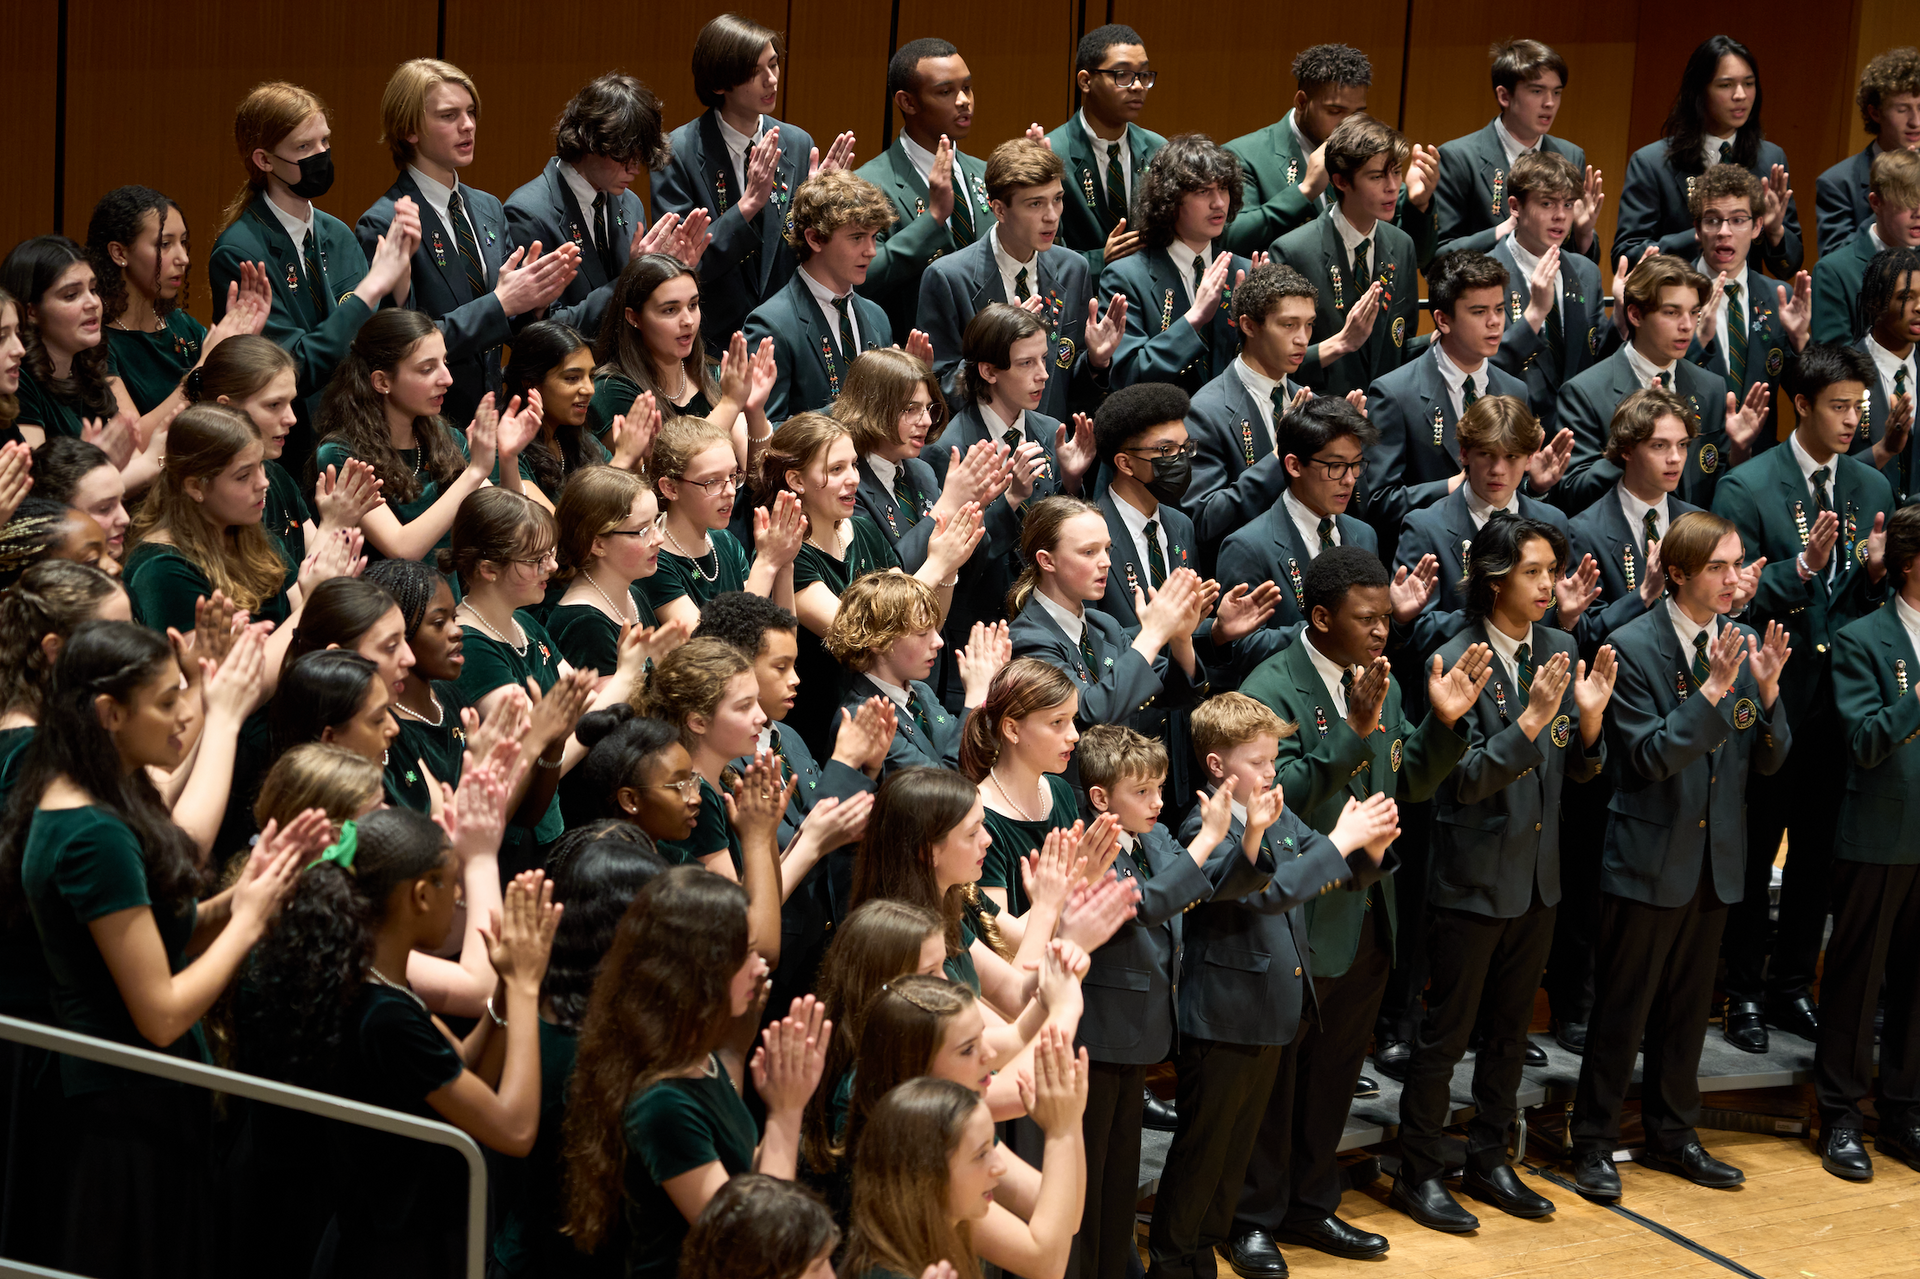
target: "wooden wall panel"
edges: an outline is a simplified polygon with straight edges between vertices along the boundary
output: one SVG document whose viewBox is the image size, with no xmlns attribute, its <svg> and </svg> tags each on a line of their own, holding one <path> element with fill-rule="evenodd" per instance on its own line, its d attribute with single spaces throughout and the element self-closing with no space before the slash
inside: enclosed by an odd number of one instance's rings
<svg viewBox="0 0 1920 1279">
<path fill-rule="evenodd" d="M 984 160 L 999 143 L 1022 135 L 1033 122 L 1050 132 L 1074 110 L 1073 59 L 1079 33 L 1076 0 L 1040 0 L 1039 4 L 1004 0 L 982 6 L 956 6 L 941 0 L 901 0 L 899 8 L 899 44 L 931 35 L 954 43 L 967 61 L 976 93 L 975 117 L 965 151 Z M 897 133 L 901 124 L 896 116 L 892 126 Z"/>
<path fill-rule="evenodd" d="M 0 5 L 0 47 L 9 51 L 7 127 L 0 131 L 0 174 L 5 174 L 6 196 L 0 199 L 0 254 L 22 239 L 54 230 L 54 196 L 57 53 L 57 7 L 51 2 Z"/>
<path fill-rule="evenodd" d="M 1583 147 L 1591 164 L 1601 170 L 1608 201 L 1601 214 L 1600 244 L 1611 243 L 1619 194 L 1630 150 L 1629 111 L 1619 88 L 1634 81 L 1636 15 L 1630 10 L 1564 7 L 1535 15 L 1526 33 L 1551 45 L 1567 61 L 1569 85 L 1553 132 Z M 1489 0 L 1414 0 L 1411 39 L 1414 55 L 1408 70 L 1406 131 L 1414 141 L 1434 146 L 1483 128 L 1498 109 L 1491 90 L 1489 48 L 1510 35 L 1512 7 Z"/>
<path fill-rule="evenodd" d="M 599 75 L 616 70 L 635 75 L 663 100 L 665 129 L 674 129 L 703 111 L 693 92 L 689 58 L 696 34 L 714 14 L 704 8 L 663 5 L 611 5 L 559 0 L 530 5 L 517 0 L 447 0 L 446 58 L 475 79 L 483 97 L 483 120 L 474 162 L 465 176 L 473 185 L 503 198 L 538 173 L 552 153 L 551 131 L 558 114 L 576 90 Z M 778 30 L 786 23 L 786 0 L 743 0 L 729 9 Z M 634 188 L 645 195 L 649 180 L 643 175 Z"/>
<path fill-rule="evenodd" d="M 798 0 L 790 8 L 787 30 L 789 81 L 783 105 L 786 117 L 822 142 L 850 128 L 856 135 L 856 166 L 870 160 L 883 149 L 886 117 L 885 67 L 892 50 L 888 43 L 892 16 L 892 0 L 838 0 L 831 4 Z"/>
<path fill-rule="evenodd" d="M 202 0 L 180 5 L 128 5 L 112 0 L 69 0 L 69 80 L 65 194 L 67 234 L 82 238 L 95 201 L 119 184 L 139 183 L 162 190 L 184 208 L 202 265 L 211 249 L 223 205 L 246 179 L 232 141 L 233 109 L 255 83 L 267 79 L 287 79 L 317 93 L 331 110 L 336 181 L 320 205 L 350 225 L 391 184 L 391 162 L 377 141 L 379 95 L 396 61 L 434 52 L 437 24 L 435 0 L 386 0 L 375 24 L 363 12 L 290 0 Z M 208 313 L 203 270 L 188 308 L 203 319 Z"/>
<path fill-rule="evenodd" d="M 1300 49 L 1337 40 L 1366 50 L 1374 69 L 1369 107 L 1382 118 L 1397 123 L 1406 8 L 1399 0 L 1370 0 L 1362 6 L 1339 4 L 1293 6 L 1283 11 L 1264 0 L 1224 0 L 1206 5 L 1187 0 L 1156 4 L 1141 0 L 1114 0 L 1111 19 L 1139 30 L 1159 77 L 1140 122 L 1159 133 L 1202 132 L 1222 143 L 1272 123 L 1290 108 L 1295 90 L 1289 66 Z"/>
</svg>

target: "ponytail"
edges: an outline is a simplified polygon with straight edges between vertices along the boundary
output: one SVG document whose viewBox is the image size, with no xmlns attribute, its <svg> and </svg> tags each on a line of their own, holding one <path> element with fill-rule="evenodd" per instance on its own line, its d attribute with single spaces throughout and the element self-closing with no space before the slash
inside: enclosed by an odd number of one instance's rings
<svg viewBox="0 0 1920 1279">
<path fill-rule="evenodd" d="M 1054 495 L 1029 506 L 1022 528 L 1020 551 L 1023 568 L 1006 599 L 1008 617 L 1019 616 L 1039 585 L 1040 577 L 1036 556 L 1041 550 L 1053 554 L 1065 523 L 1074 517 L 1085 514 L 1102 514 L 1094 503 L 1064 495 Z"/>
<path fill-rule="evenodd" d="M 959 760 L 960 771 L 976 784 L 984 780 L 996 762 L 1002 745 L 1001 726 L 1008 720 L 1017 721 L 1061 705 L 1077 695 L 1076 686 L 1061 668 L 1036 657 L 1022 657 L 1009 663 L 994 674 L 985 702 L 969 714 L 964 725 Z"/>
</svg>

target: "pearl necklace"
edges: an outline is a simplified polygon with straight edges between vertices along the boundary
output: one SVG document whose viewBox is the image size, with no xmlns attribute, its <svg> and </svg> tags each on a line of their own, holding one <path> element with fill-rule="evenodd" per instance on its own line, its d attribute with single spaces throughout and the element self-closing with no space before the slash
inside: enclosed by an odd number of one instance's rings
<svg viewBox="0 0 1920 1279">
<path fill-rule="evenodd" d="M 426 1007 L 425 1001 L 409 986 L 401 983 L 396 983 L 370 965 L 368 972 L 369 977 L 373 982 L 405 994 L 425 1011 Z"/>
<path fill-rule="evenodd" d="M 830 549 L 809 537 L 807 541 L 817 549 L 827 552 L 836 559 L 844 560 L 852 539 L 853 532 L 850 520 L 842 520 L 834 523 L 834 546 Z"/>
<path fill-rule="evenodd" d="M 632 601 L 629 592 L 628 599 L 632 612 L 631 616 L 600 588 L 589 572 L 582 570 L 580 576 L 606 604 L 609 610 L 622 622 L 629 622 L 637 627 L 640 623 L 638 605 Z"/>
<path fill-rule="evenodd" d="M 461 607 L 467 610 L 477 624 L 491 637 L 514 651 L 517 656 L 525 657 L 531 642 L 516 618 L 513 623 L 514 629 L 521 637 L 521 642 L 517 645 L 488 623 L 470 602 L 463 601 Z"/>
<path fill-rule="evenodd" d="M 717 581 L 719 574 L 719 564 L 717 554 L 710 536 L 702 536 L 706 547 L 699 555 L 690 554 L 667 529 L 663 529 L 663 533 L 667 540 L 681 557 L 689 560 L 702 580 L 710 582 Z M 714 569 L 710 576 L 702 566 L 700 561 L 710 555 L 714 556 Z"/>
<path fill-rule="evenodd" d="M 1036 825 L 1046 819 L 1044 814 L 1040 817 L 1032 817 L 1027 814 L 1023 806 L 1012 800 L 1010 795 L 1005 788 L 999 781 L 996 774 L 990 769 L 989 778 L 1002 798 L 1009 806 L 1013 807 L 1023 820 Z M 1039 784 L 1042 789 L 1041 793 L 1044 800 L 1044 779 Z"/>
<path fill-rule="evenodd" d="M 429 696 L 435 712 L 435 717 L 430 719 L 397 700 L 391 703 L 394 710 L 429 726 L 439 728 L 444 722 L 444 709 L 430 690 Z"/>
</svg>

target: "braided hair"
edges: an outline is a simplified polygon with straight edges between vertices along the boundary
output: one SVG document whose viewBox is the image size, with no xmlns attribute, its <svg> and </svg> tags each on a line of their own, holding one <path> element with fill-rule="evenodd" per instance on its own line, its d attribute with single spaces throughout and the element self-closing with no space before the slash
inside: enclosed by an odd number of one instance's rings
<svg viewBox="0 0 1920 1279">
<path fill-rule="evenodd" d="M 99 569 L 68 560 L 50 559 L 30 566 L 0 598 L 0 712 L 15 711 L 39 720 L 54 665 L 41 641 L 49 634 L 64 638 L 80 625 L 96 618 L 103 600 L 121 590 L 117 582 Z"/>
<path fill-rule="evenodd" d="M 46 498 L 29 495 L 21 503 L 11 518 L 0 529 L 0 588 L 11 587 L 28 568 L 48 558 L 52 549 L 65 539 L 70 509 L 63 504 Z"/>
</svg>

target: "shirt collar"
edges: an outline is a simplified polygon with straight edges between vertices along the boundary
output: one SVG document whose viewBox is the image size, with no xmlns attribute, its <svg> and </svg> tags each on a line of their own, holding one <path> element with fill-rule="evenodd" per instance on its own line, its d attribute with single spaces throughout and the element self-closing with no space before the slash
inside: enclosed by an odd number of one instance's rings
<svg viewBox="0 0 1920 1279">
<path fill-rule="evenodd" d="M 461 188 L 456 173 L 453 187 L 448 187 L 410 163 L 407 170 L 424 196 L 437 207 L 444 208 L 448 203 L 450 195 Z"/>
<path fill-rule="evenodd" d="M 1299 127 L 1297 121 L 1297 111 L 1289 110 L 1286 119 L 1291 136 L 1298 155 L 1303 164 L 1316 148 Z"/>
<path fill-rule="evenodd" d="M 303 249 L 306 237 L 314 226 L 314 210 L 312 204 L 308 203 L 308 217 L 302 220 L 287 212 L 275 201 L 268 197 L 266 202 L 269 208 L 291 239 L 296 250 Z"/>
<path fill-rule="evenodd" d="M 1374 229 L 1364 234 L 1355 229 L 1345 217 L 1342 209 L 1337 201 L 1331 207 L 1331 216 L 1349 260 L 1358 244 L 1369 242 L 1374 238 Z"/>
<path fill-rule="evenodd" d="M 1236 356 L 1234 365 L 1243 383 L 1257 403 L 1270 406 L 1273 391 L 1283 384 L 1259 372 L 1242 356 Z"/>
<path fill-rule="evenodd" d="M 1134 855 L 1141 847 L 1140 837 L 1123 829 L 1119 833 L 1119 842 L 1122 849 L 1130 855 Z"/>
<path fill-rule="evenodd" d="M 868 454 L 865 460 L 882 487 L 891 491 L 897 475 L 904 469 L 903 464 L 894 462 L 877 454 Z"/>
<path fill-rule="evenodd" d="M 1523 639 L 1513 639 L 1488 618 L 1483 628 L 1491 648 L 1501 661 L 1509 674 L 1517 680 L 1518 672 L 1517 650 L 1522 643 L 1529 644 L 1531 658 L 1538 662 L 1538 653 L 1532 643 L 1532 627 Z"/>
<path fill-rule="evenodd" d="M 904 129 L 899 136 L 904 151 L 923 183 L 928 182 L 935 159 L 935 153 L 921 146 Z M 959 149 L 955 145 L 953 152 L 952 174 L 956 199 L 966 190 L 966 184 Z"/>
<path fill-rule="evenodd" d="M 848 290 L 846 294 L 836 294 L 809 272 L 803 263 L 799 268 L 798 273 L 810 293 L 823 310 L 831 310 L 837 298 L 851 294 L 852 290 Z"/>
<path fill-rule="evenodd" d="M 1333 662 L 1309 639 L 1303 636 L 1301 642 L 1305 643 L 1311 664 L 1322 679 L 1330 696 L 1343 716 L 1345 712 L 1345 695 L 1342 685 L 1342 676 L 1348 673 L 1350 668 L 1343 667 Z"/>
<path fill-rule="evenodd" d="M 1920 654 L 1920 611 L 1908 604 L 1902 596 L 1896 594 L 1894 598 L 1895 610 L 1901 624 L 1908 634 L 1909 640 Z"/>
<path fill-rule="evenodd" d="M 1630 529 L 1643 554 L 1645 550 L 1643 539 L 1645 513 L 1650 510 L 1656 512 L 1656 527 L 1663 536 L 1670 522 L 1668 495 L 1662 494 L 1658 502 L 1651 505 L 1640 500 L 1623 482 L 1616 485 L 1616 490 Z"/>
<path fill-rule="evenodd" d="M 1915 390 L 1914 374 L 1918 352 L 1911 348 L 1904 360 L 1882 346 L 1870 332 L 1867 336 L 1867 350 L 1882 380 L 1890 387 L 1897 370 L 1905 366 L 1909 371 L 1909 393 Z"/>
<path fill-rule="evenodd" d="M 1131 166 L 1131 125 L 1124 126 L 1122 137 L 1117 140 L 1104 139 L 1099 136 L 1088 121 L 1084 109 L 1076 113 L 1076 118 L 1089 139 L 1095 157 L 1104 162 L 1108 147 L 1118 142 L 1120 149 L 1118 157 L 1123 166 Z"/>
<path fill-rule="evenodd" d="M 1028 436 L 1025 421 L 1025 410 L 1021 411 L 1010 421 L 1001 417 L 998 408 L 989 400 L 982 400 L 980 404 L 983 423 L 989 431 L 991 440 L 998 442 L 1008 429 L 1019 431 L 1023 442 Z"/>
<path fill-rule="evenodd" d="M 1720 148 L 1723 144 L 1732 145 L 1736 140 L 1735 136 L 1720 137 L 1709 134 L 1702 134 L 1702 155 L 1708 166 L 1720 163 Z"/>
<path fill-rule="evenodd" d="M 559 165 L 559 171 L 566 185 L 572 193 L 584 217 L 591 218 L 594 201 L 599 194 L 574 166 L 562 160 Z"/>
<path fill-rule="evenodd" d="M 1515 163 L 1521 154 L 1538 150 L 1538 141 L 1532 147 L 1522 143 L 1509 131 L 1501 117 L 1496 116 L 1493 123 L 1496 134 L 1503 148 L 1509 166 Z"/>
<path fill-rule="evenodd" d="M 1669 619 L 1681 644 L 1683 660 L 1690 664 L 1694 653 L 1693 640 L 1703 627 L 1687 616 L 1672 596 L 1667 596 L 1666 603 Z M 1721 619 L 1716 614 L 1706 626 L 1709 647 L 1717 640 Z"/>
<path fill-rule="evenodd" d="M 908 699 L 908 690 L 892 684 L 871 672 L 867 672 L 867 678 L 887 696 L 902 708 L 906 707 Z"/>
<path fill-rule="evenodd" d="M 1066 635 L 1068 639 L 1077 645 L 1083 637 L 1087 624 L 1084 614 L 1075 615 L 1041 591 L 1035 590 L 1031 597 Z"/>
<path fill-rule="evenodd" d="M 1289 517 L 1302 537 L 1310 560 L 1319 553 L 1319 541 L 1318 528 L 1321 517 L 1303 504 L 1289 488 L 1282 491 L 1282 503 Z M 1335 517 L 1332 531 L 1336 546 L 1342 543 L 1337 518 Z"/>
<path fill-rule="evenodd" d="M 1229 798 L 1232 820 L 1239 822 L 1244 831 L 1247 819 L 1247 811 L 1244 805 L 1237 800 Z"/>
<path fill-rule="evenodd" d="M 1815 472 L 1823 466 L 1814 460 L 1798 439 L 1796 430 L 1788 436 L 1792 454 L 1803 476 L 1804 481 L 1810 488 Z M 1828 489 L 1830 495 L 1833 491 L 1833 485 L 1836 478 L 1838 457 L 1824 464 L 1828 472 Z"/>
<path fill-rule="evenodd" d="M 1210 245 L 1207 251 L 1196 252 L 1176 237 L 1169 244 L 1166 250 L 1186 290 L 1191 293 L 1193 286 L 1194 265 L 1197 260 L 1204 266 L 1211 266 Z"/>
<path fill-rule="evenodd" d="M 715 109 L 714 113 L 715 121 L 724 143 L 736 156 L 750 149 L 756 143 L 765 117 L 757 117 L 753 135 L 743 134 L 730 125 L 719 110 Z"/>
<path fill-rule="evenodd" d="M 1157 528 L 1164 536 L 1164 524 L 1159 523 L 1160 517 L 1157 511 L 1152 516 L 1138 510 L 1118 492 L 1110 488 L 1109 492 L 1125 527 L 1137 542 L 1145 541 L 1145 526 L 1150 520 L 1156 522 Z"/>
<path fill-rule="evenodd" d="M 1877 222 L 1868 222 L 1867 229 L 1876 252 L 1885 252 L 1889 246 L 1879 232 Z"/>
<path fill-rule="evenodd" d="M 1510 247 L 1518 273 L 1518 281 L 1522 286 L 1529 280 L 1539 264 L 1539 257 L 1527 250 L 1521 243 L 1518 236 L 1510 234 L 1505 241 Z"/>
<path fill-rule="evenodd" d="M 1654 364 L 1629 341 L 1623 348 L 1628 362 L 1640 384 L 1644 387 L 1652 384 L 1661 372 L 1673 373 L 1670 390 L 1679 391 L 1676 361 L 1660 366 Z"/>
<path fill-rule="evenodd" d="M 1482 499 L 1469 483 L 1463 485 L 1462 489 L 1469 514 L 1477 530 L 1497 511 L 1508 511 L 1519 514 L 1516 501 L 1517 491 L 1509 494 L 1506 506 L 1496 508 Z"/>
<path fill-rule="evenodd" d="M 1469 373 L 1450 359 L 1436 335 L 1431 347 L 1440 372 L 1449 389 L 1456 393 L 1460 392 Z M 1486 374 L 1486 363 L 1483 359 L 1480 367 L 1471 371 L 1476 383 L 1476 394 L 1485 394 L 1490 380 Z"/>
<path fill-rule="evenodd" d="M 1037 292 L 1039 283 L 1038 278 L 1039 252 L 1034 252 L 1026 262 L 1017 261 L 1007 252 L 998 235 L 999 228 L 997 224 L 989 231 L 989 237 L 996 262 L 1002 274 L 1010 278 L 1023 268 L 1029 271 L 1029 286 Z"/>
</svg>

